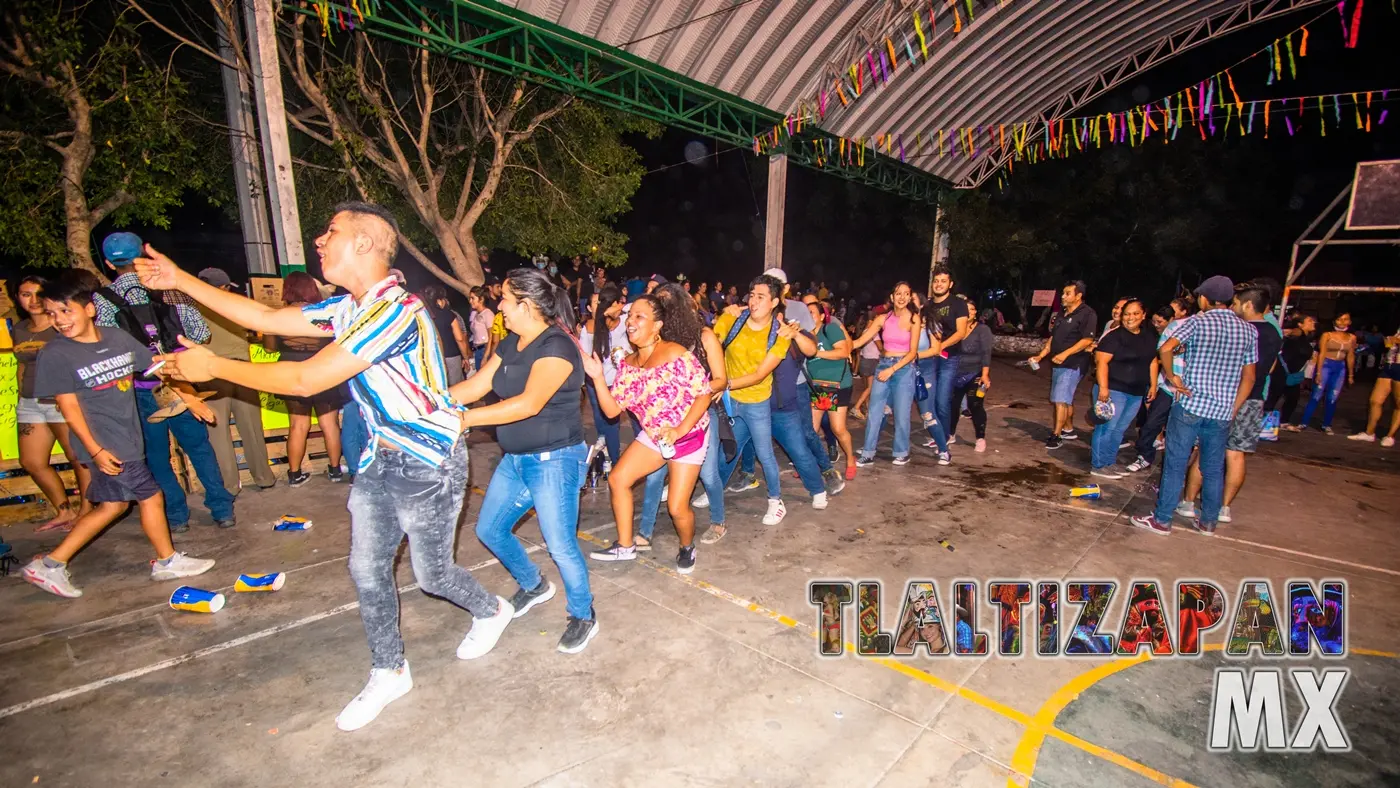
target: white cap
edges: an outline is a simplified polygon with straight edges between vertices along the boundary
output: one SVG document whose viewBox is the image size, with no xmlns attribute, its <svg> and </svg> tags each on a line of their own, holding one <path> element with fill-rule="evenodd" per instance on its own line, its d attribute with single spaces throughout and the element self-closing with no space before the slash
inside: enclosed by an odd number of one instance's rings
<svg viewBox="0 0 1400 788">
<path fill-rule="evenodd" d="M 767 276 L 771 276 L 777 279 L 784 284 L 788 284 L 788 279 L 785 271 L 781 268 L 774 267 L 766 270 L 762 273 Z"/>
</svg>

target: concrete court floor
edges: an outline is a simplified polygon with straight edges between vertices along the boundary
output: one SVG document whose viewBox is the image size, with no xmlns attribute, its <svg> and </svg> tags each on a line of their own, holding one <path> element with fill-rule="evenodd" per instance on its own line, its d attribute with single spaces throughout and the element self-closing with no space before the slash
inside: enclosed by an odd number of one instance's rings
<svg viewBox="0 0 1400 788">
<path fill-rule="evenodd" d="M 956 446 L 954 466 L 940 469 L 922 448 L 907 468 L 889 465 L 887 432 L 879 465 L 866 470 L 822 513 L 808 507 L 792 477 L 783 479 L 790 514 L 780 527 L 762 527 L 763 496 L 755 491 L 729 497 L 731 534 L 715 546 L 702 546 L 693 576 L 673 573 L 675 538 L 663 513 L 652 558 L 629 564 L 590 564 L 601 633 L 583 654 L 567 656 L 553 650 L 564 624 L 563 595 L 511 625 L 491 656 L 459 663 L 453 650 L 470 623 L 468 614 L 410 588 L 403 593 L 402 623 L 416 688 L 363 731 L 341 734 L 332 719 L 363 684 L 369 660 L 344 563 L 349 547 L 343 488 L 321 478 L 298 490 L 246 491 L 238 500 L 240 527 L 228 533 L 196 525 L 178 546 L 221 562 L 199 585 L 229 592 L 228 608 L 214 616 L 176 612 L 163 603 L 175 584 L 152 585 L 144 576 L 149 548 L 130 518 L 114 527 L 74 562 L 75 579 L 88 593 L 78 601 L 62 601 L 11 577 L 0 581 L 0 784 L 246 786 L 938 785 L 1166 785 L 1319 786 L 1400 784 L 1396 688 L 1400 686 L 1400 615 L 1387 600 L 1400 586 L 1398 452 L 1308 433 L 1262 448 L 1235 509 L 1237 521 L 1212 539 L 1181 529 L 1166 539 L 1130 528 L 1125 518 L 1151 505 L 1134 481 L 1106 484 L 1100 502 L 1070 500 L 1068 486 L 1087 479 L 1087 441 L 1051 453 L 1043 449 L 1046 380 L 996 361 L 987 454 Z M 1336 755 L 1213 754 L 1206 751 L 1207 700 L 1218 652 L 1197 660 L 1108 658 L 926 658 L 892 661 L 818 657 L 807 582 L 819 578 L 882 579 L 890 600 L 908 578 L 934 578 L 946 605 L 951 579 L 1214 579 L 1234 602 L 1240 579 L 1332 578 L 1348 581 L 1352 680 L 1337 704 L 1355 749 Z M 515 586 L 470 532 L 479 495 L 471 495 L 457 555 L 489 588 L 508 596 Z M 585 550 L 613 536 L 606 490 L 584 493 L 581 523 Z M 288 571 L 287 587 L 276 594 L 231 594 L 238 572 Z M 473 435 L 473 484 L 484 488 L 499 450 L 483 435 Z M 274 533 L 269 523 L 284 512 L 312 516 L 316 526 L 307 533 Z M 53 542 L 12 526 L 4 533 L 25 559 Z M 1121 592 L 1105 619 L 1108 632 L 1121 622 Z M 536 524 L 526 520 L 518 533 L 538 545 Z M 978 623 L 989 632 L 994 623 L 985 605 Z M 1337 426 L 1357 415 L 1349 398 Z M 398 582 L 414 582 L 404 560 Z M 1205 641 L 1223 642 L 1222 624 Z"/>
</svg>

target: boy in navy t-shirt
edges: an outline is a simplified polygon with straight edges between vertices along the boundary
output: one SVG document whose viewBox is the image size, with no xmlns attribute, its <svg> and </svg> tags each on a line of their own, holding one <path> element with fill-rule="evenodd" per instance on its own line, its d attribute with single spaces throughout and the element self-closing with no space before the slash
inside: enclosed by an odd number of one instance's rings
<svg viewBox="0 0 1400 788">
<path fill-rule="evenodd" d="M 125 512 L 130 501 L 138 504 L 142 528 L 157 553 L 150 577 L 158 582 L 203 574 L 216 562 L 192 558 L 174 550 L 165 514 L 163 496 L 144 459 L 143 435 L 132 379 L 153 362 L 149 349 L 122 330 L 96 327 L 92 291 L 79 280 L 67 274 L 58 281 L 45 285 L 40 295 L 59 335 L 40 351 L 37 361 L 36 396 L 54 398 L 73 435 L 77 459 L 93 473 L 86 495 L 94 508 L 75 522 L 70 533 L 48 555 L 36 558 L 21 571 L 24 580 L 56 595 L 73 598 L 83 594 L 70 580 L 66 565 L 71 557 Z"/>
</svg>

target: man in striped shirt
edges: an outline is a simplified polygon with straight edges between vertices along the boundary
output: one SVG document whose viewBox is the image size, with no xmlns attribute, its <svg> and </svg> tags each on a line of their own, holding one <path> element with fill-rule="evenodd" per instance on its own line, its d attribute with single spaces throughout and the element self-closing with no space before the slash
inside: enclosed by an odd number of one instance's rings
<svg viewBox="0 0 1400 788">
<path fill-rule="evenodd" d="M 401 287 L 390 271 L 398 245 L 397 223 L 383 208 L 361 202 L 338 205 L 325 233 L 315 240 L 325 280 L 350 292 L 306 307 L 273 308 L 205 284 L 151 248 L 136 264 L 143 283 L 152 289 L 179 290 L 233 322 L 262 333 L 299 337 L 336 337 L 308 361 L 256 364 L 221 358 L 193 344 L 183 353 L 161 356 L 173 378 L 197 381 L 218 378 L 277 394 L 308 396 L 347 382 L 367 422 L 371 444 L 357 461 L 357 477 L 349 499 L 352 537 L 350 567 L 371 652 L 372 668 L 368 685 L 336 718 L 341 730 L 355 730 L 369 723 L 389 704 L 413 688 L 399 627 L 399 603 L 394 577 L 394 557 L 406 534 L 410 538 L 412 565 L 422 591 L 446 599 L 472 612 L 475 622 L 456 652 L 462 660 L 484 656 L 494 645 L 515 612 L 509 602 L 486 591 L 469 572 L 453 562 L 455 532 L 467 482 L 468 452 L 457 407 L 448 397 L 446 372 L 437 334 L 423 303 Z"/>
</svg>

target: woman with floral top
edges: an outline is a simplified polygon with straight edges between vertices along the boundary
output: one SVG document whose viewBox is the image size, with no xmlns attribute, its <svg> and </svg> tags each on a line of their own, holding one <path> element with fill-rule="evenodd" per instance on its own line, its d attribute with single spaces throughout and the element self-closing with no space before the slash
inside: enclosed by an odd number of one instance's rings
<svg viewBox="0 0 1400 788">
<path fill-rule="evenodd" d="M 669 510 L 681 543 L 677 561 L 677 571 L 686 575 L 694 569 L 694 515 L 690 502 L 706 453 L 709 436 L 710 385 L 706 364 L 687 347 L 703 349 L 696 337 L 680 336 L 680 319 L 669 327 L 662 301 L 646 294 L 632 304 L 626 323 L 627 338 L 636 350 L 621 361 L 611 386 L 605 382 L 605 367 L 597 354 L 587 353 L 583 368 L 595 384 L 601 411 L 611 419 L 627 409 L 636 416 L 641 428 L 609 475 L 609 488 L 619 537 L 608 549 L 592 553 L 594 559 L 606 561 L 634 560 L 636 556 L 633 529 L 633 485 L 666 464 L 669 471 Z"/>
</svg>

